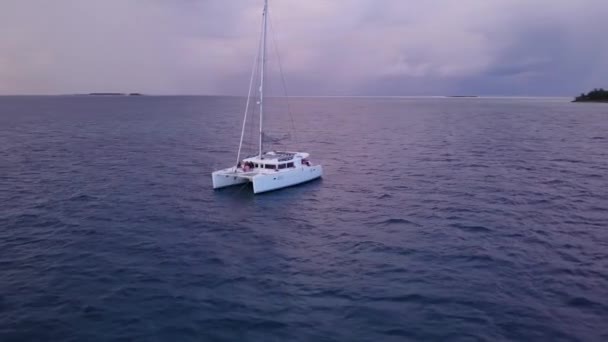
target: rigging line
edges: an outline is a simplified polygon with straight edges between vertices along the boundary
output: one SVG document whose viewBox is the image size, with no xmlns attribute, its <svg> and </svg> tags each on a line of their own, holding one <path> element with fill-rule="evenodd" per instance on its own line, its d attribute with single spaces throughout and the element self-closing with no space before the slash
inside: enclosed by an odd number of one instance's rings
<svg viewBox="0 0 608 342">
<path fill-rule="evenodd" d="M 243 140 L 245 132 L 245 128 L 247 119 L 247 115 L 249 108 L 251 94 L 256 67 L 259 63 L 259 55 L 260 55 L 259 51 L 261 44 L 261 37 L 258 48 L 258 52 L 255 57 L 253 63 L 249 86 L 244 116 L 242 127 L 241 134 L 237 156 L 236 166 L 240 162 L 240 158 Z"/>
<path fill-rule="evenodd" d="M 264 115 L 266 119 L 265 121 L 266 123 L 262 137 L 264 145 L 267 150 L 272 150 L 271 145 L 266 143 L 271 142 L 268 139 L 270 133 L 269 127 L 269 123 L 273 121 L 269 120 L 273 117 L 271 114 L 271 95 L 270 97 L 271 90 L 274 85 L 272 81 L 272 78 L 268 76 L 271 70 L 267 70 L 270 68 L 267 68 L 265 82 L 265 93 L 266 93 L 265 97 L 266 105 Z"/>
<path fill-rule="evenodd" d="M 277 57 L 282 84 L 286 99 L 287 104 L 287 108 L 291 123 L 293 134 L 293 139 L 297 146 L 298 143 L 296 135 L 296 131 L 292 113 L 287 89 L 284 75 L 282 65 L 280 54 L 279 54 L 277 41 L 275 35 L 276 33 L 273 27 L 272 18 L 268 15 L 268 19 L 270 23 L 271 35 L 273 42 L 273 46 L 274 46 Z"/>
<path fill-rule="evenodd" d="M 255 142 L 258 137 L 254 134 L 254 130 L 257 126 L 255 125 L 253 119 L 249 125 L 249 130 L 248 141 L 251 146 L 255 146 Z M 256 64 L 255 71 L 256 79 L 255 77 L 254 83 L 257 84 L 260 78 L 260 64 L 258 59 L 258 63 Z M 252 117 L 256 117 L 258 106 L 252 106 L 251 113 Z M 253 98 L 257 104 L 259 100 L 259 93 L 257 90 Z M 253 150 L 249 151 L 249 156 L 254 155 Z"/>
</svg>

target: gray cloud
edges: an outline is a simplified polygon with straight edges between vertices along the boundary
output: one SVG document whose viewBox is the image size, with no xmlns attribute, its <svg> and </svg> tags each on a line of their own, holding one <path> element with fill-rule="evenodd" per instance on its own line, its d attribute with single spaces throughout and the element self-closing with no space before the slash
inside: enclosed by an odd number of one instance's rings
<svg viewBox="0 0 608 342">
<path fill-rule="evenodd" d="M 431 1 L 395 0 L 271 0 L 271 17 L 290 93 L 305 95 L 422 95 L 445 94 L 572 95 L 593 87 L 604 86 L 608 76 L 608 46 L 603 39 L 608 26 L 604 19 L 608 13 L 608 2 L 600 0 L 492 0 Z M 0 4 L 0 93 L 73 93 L 95 91 L 136 91 L 161 94 L 243 94 L 246 90 L 250 68 L 254 56 L 260 25 L 260 0 L 186 0 L 174 1 L 152 0 L 3 0 Z M 279 83 L 276 57 L 270 53 L 270 74 L 276 88 Z"/>
</svg>

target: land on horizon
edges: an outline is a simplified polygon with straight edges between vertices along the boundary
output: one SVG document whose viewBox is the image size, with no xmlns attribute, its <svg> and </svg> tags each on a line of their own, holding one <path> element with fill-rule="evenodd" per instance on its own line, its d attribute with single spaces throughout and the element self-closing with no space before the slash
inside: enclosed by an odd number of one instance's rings
<svg viewBox="0 0 608 342">
<path fill-rule="evenodd" d="M 583 93 L 579 96 L 575 98 L 572 102 L 608 102 L 608 91 L 603 89 L 604 88 L 597 88 L 593 90 L 586 94 Z"/>
</svg>

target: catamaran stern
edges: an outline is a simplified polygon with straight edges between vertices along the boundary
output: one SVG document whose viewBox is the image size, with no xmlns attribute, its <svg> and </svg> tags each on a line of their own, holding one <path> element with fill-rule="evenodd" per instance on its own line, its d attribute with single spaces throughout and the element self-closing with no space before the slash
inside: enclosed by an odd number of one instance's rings
<svg viewBox="0 0 608 342">
<path fill-rule="evenodd" d="M 233 171 L 225 171 L 217 171 L 212 173 L 212 177 L 213 189 L 217 189 L 232 186 L 246 183 L 250 181 L 250 177 L 245 176 L 237 173 Z"/>
</svg>

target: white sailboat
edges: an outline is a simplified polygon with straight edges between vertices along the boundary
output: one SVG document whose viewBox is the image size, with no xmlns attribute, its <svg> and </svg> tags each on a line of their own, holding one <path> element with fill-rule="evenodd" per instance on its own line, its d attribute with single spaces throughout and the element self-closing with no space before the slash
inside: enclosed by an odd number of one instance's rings
<svg viewBox="0 0 608 342">
<path fill-rule="evenodd" d="M 212 172 L 213 189 L 215 189 L 252 182 L 254 194 L 276 190 L 310 181 L 322 177 L 322 165 L 312 163 L 309 159 L 309 153 L 303 152 L 275 151 L 264 151 L 263 140 L 264 134 L 263 125 L 264 103 L 264 72 L 266 61 L 266 45 L 268 10 L 268 0 L 264 0 L 261 45 L 252 73 L 239 146 L 236 166 Z M 259 147 L 257 155 L 241 159 L 241 154 L 246 123 L 255 71 L 258 66 L 260 62 L 259 111 Z"/>
</svg>

